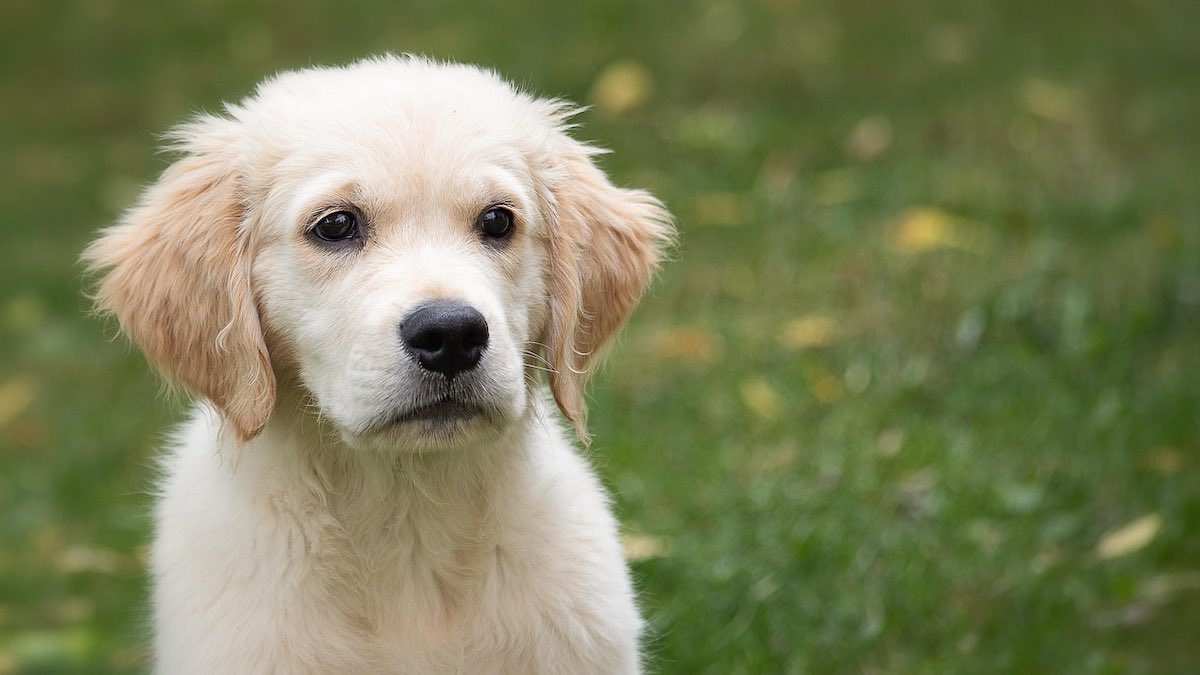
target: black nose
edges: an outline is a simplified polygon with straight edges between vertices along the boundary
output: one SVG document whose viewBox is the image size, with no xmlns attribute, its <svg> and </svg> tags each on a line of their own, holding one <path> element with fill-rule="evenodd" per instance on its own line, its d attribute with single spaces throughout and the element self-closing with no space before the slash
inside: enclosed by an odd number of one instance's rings
<svg viewBox="0 0 1200 675">
<path fill-rule="evenodd" d="M 471 306 L 461 303 L 449 301 L 435 301 L 420 305 L 402 321 L 399 331 L 405 348 L 425 370 L 440 373 L 450 378 L 477 365 L 487 345 L 489 335 L 487 323 L 483 315 Z"/>
</svg>

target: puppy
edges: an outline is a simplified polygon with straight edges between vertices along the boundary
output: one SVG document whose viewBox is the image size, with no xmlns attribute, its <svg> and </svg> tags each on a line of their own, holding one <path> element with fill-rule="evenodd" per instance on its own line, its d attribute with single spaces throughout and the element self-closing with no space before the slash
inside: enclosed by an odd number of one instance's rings
<svg viewBox="0 0 1200 675">
<path fill-rule="evenodd" d="M 557 409 L 580 438 L 585 435 L 584 377 L 640 298 L 673 231 L 667 211 L 648 193 L 615 187 L 591 161 L 600 151 L 567 136 L 573 106 L 526 95 L 488 71 L 416 58 L 386 56 L 336 68 L 314 68 L 277 75 L 222 115 L 202 115 L 174 130 L 174 147 L 181 155 L 118 224 L 102 232 L 83 257 L 99 280 L 96 298 L 160 371 L 200 399 L 163 461 L 152 556 L 156 670 L 163 673 L 629 673 L 639 671 L 639 614 L 605 492 L 559 422 Z"/>
</svg>

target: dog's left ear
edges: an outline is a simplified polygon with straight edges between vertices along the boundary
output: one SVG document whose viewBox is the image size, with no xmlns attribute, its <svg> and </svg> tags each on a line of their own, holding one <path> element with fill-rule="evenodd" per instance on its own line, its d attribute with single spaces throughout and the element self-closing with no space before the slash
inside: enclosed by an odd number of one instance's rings
<svg viewBox="0 0 1200 675">
<path fill-rule="evenodd" d="M 546 164 L 546 198 L 550 212 L 550 314 L 546 337 L 551 372 L 548 380 L 557 403 L 582 440 L 587 441 L 584 389 L 589 369 L 594 366 L 601 351 L 610 342 L 642 296 L 666 246 L 672 242 L 675 232 L 670 215 L 660 201 L 645 191 L 616 188 L 591 160 L 601 151 L 569 138 L 560 127 Z"/>
<path fill-rule="evenodd" d="M 275 382 L 250 284 L 249 239 L 244 229 L 241 178 L 237 163 L 240 124 L 230 119 L 205 116 L 176 130 L 177 146 L 184 154 L 144 194 L 140 204 L 126 213 L 121 223 L 107 229 L 82 255 L 91 272 L 104 274 L 94 295 L 99 311 L 115 314 L 125 332 L 141 347 L 150 362 L 171 379 L 212 402 L 230 423 L 242 443 L 257 435 L 266 423 L 275 403 Z"/>
</svg>

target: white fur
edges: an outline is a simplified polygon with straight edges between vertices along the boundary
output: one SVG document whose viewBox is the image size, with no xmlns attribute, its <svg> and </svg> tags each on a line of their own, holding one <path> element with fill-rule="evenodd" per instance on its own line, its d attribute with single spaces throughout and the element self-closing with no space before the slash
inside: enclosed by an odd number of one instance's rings
<svg viewBox="0 0 1200 675">
<path fill-rule="evenodd" d="M 85 255 L 95 270 L 109 273 L 97 296 L 159 367 L 203 398 L 165 456 L 152 555 L 156 671 L 163 673 L 637 673 L 640 618 L 605 492 L 563 431 L 541 372 L 549 369 L 556 399 L 573 422 L 582 425 L 581 374 L 637 300 L 670 230 L 665 212 L 648 194 L 614 188 L 589 162 L 595 151 L 566 136 L 567 105 L 525 96 L 489 72 L 409 57 L 385 57 L 342 68 L 318 68 L 279 75 L 221 116 L 202 116 L 176 133 L 186 157 Z M 431 299 L 451 299 L 475 306 L 488 321 L 490 338 L 480 366 L 448 382 L 421 369 L 402 347 L 396 327 L 414 307 Z M 348 206 L 359 209 L 370 223 L 361 246 L 337 249 L 313 240 L 307 231 L 322 214 Z M 475 419 L 388 424 L 398 413 L 444 396 L 467 396 L 489 411 Z M 520 229 L 506 247 L 488 248 L 474 225 L 478 213 L 499 201 L 513 209 Z"/>
<path fill-rule="evenodd" d="M 601 486 L 555 425 L 542 423 L 547 411 L 536 410 L 499 441 L 452 456 L 413 454 L 385 457 L 323 446 L 311 420 L 274 418 L 262 434 L 241 449 L 221 439 L 219 419 L 203 409 L 185 427 L 166 463 L 153 554 L 157 670 L 162 673 L 629 673 L 639 671 L 637 644 L 640 622 L 612 518 Z"/>
</svg>

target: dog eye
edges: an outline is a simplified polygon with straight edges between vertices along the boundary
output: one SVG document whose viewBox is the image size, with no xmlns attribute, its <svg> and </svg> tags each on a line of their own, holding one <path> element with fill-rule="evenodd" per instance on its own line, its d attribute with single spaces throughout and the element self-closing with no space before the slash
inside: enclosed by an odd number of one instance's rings
<svg viewBox="0 0 1200 675">
<path fill-rule="evenodd" d="M 476 225 L 485 236 L 492 239 L 504 239 L 512 232 L 514 216 L 508 208 L 496 207 L 488 210 L 481 214 Z"/>
<path fill-rule="evenodd" d="M 349 211 L 339 211 L 323 216 L 313 227 L 312 232 L 320 239 L 325 241 L 334 242 L 357 238 L 359 234 L 357 217 Z"/>
</svg>

